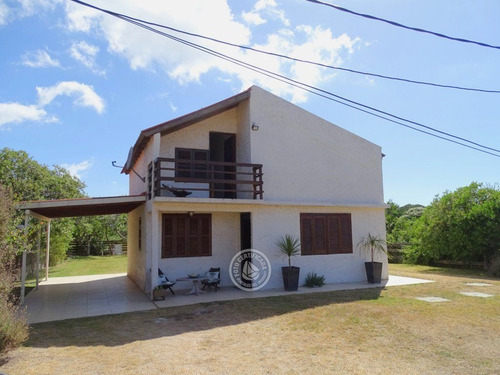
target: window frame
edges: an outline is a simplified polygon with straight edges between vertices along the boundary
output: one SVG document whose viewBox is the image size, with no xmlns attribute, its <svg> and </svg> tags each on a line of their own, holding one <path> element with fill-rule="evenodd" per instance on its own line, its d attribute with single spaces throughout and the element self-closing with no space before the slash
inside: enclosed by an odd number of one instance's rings
<svg viewBox="0 0 500 375">
<path fill-rule="evenodd" d="M 162 237 L 161 248 L 161 259 L 172 258 L 197 257 L 212 256 L 212 214 L 162 214 L 161 239 Z M 192 251 L 196 248 L 196 251 Z"/>
<path fill-rule="evenodd" d="M 322 255 L 345 254 L 353 254 L 352 235 L 352 219 L 350 213 L 300 213 L 301 255 Z"/>
</svg>

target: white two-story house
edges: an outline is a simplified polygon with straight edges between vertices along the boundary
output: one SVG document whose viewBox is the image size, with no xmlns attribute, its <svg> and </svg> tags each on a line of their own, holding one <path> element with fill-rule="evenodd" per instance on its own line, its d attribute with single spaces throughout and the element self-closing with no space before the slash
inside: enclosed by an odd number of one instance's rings
<svg viewBox="0 0 500 375">
<path fill-rule="evenodd" d="M 202 273 L 213 267 L 221 267 L 221 286 L 230 286 L 229 264 L 234 255 L 244 249 L 253 248 L 267 255 L 272 264 L 272 273 L 266 288 L 282 287 L 281 267 L 288 263 L 277 256 L 276 241 L 284 234 L 294 235 L 301 240 L 301 255 L 292 258 L 292 264 L 301 268 L 301 285 L 308 271 L 324 275 L 327 283 L 338 283 L 366 281 L 364 263 L 368 256 L 356 247 L 360 239 L 370 233 L 385 236 L 385 225 L 382 171 L 382 153 L 380 147 L 306 111 L 254 85 L 244 92 L 192 113 L 143 130 L 131 150 L 123 172 L 129 175 L 130 195 L 147 193 L 146 203 L 130 212 L 128 223 L 128 274 L 143 291 L 150 292 L 157 284 L 157 268 L 161 269 L 172 280 L 193 273 Z M 382 278 L 387 278 L 387 259 L 382 256 L 383 268 Z M 191 192 L 188 196 L 180 197 L 184 191 Z"/>
</svg>

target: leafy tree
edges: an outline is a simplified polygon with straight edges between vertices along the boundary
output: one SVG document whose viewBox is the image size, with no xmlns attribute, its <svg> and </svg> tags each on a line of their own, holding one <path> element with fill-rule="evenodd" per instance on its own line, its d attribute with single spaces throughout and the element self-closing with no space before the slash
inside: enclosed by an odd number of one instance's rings
<svg viewBox="0 0 500 375">
<path fill-rule="evenodd" d="M 417 204 L 407 204 L 401 207 L 391 200 L 386 203 L 390 206 L 386 211 L 386 220 L 387 242 L 393 246 L 393 247 L 399 244 L 407 244 L 411 242 L 413 228 L 413 224 L 421 215 L 424 209 L 424 206 Z"/>
<path fill-rule="evenodd" d="M 468 186 L 460 188 L 453 192 L 446 192 L 440 197 L 436 197 L 430 206 L 425 209 L 420 219 L 417 220 L 413 236 L 413 245 L 406 255 L 409 261 L 426 263 L 442 259 L 469 262 L 484 260 L 485 264 L 489 263 L 500 251 L 500 189 L 474 182 Z"/>
<path fill-rule="evenodd" d="M 99 253 L 103 254 L 104 248 L 103 243 L 106 242 L 109 247 L 108 251 L 112 253 L 111 241 L 118 241 L 122 242 L 126 240 L 127 234 L 127 216 L 123 214 L 119 215 L 112 215 L 98 216 L 80 217 L 75 219 L 74 241 L 79 251 L 86 255 Z"/>
<path fill-rule="evenodd" d="M 401 216 L 402 212 L 400 206 L 390 199 L 387 203 L 390 207 L 385 211 L 386 221 L 386 226 L 387 238 L 388 242 L 392 243 L 395 242 L 393 238 L 393 234 L 397 219 Z"/>
<path fill-rule="evenodd" d="M 25 151 L 17 151 L 7 148 L 3 148 L 0 152 L 0 184 L 2 184 L 12 191 L 14 201 L 45 200 L 71 198 L 79 198 L 84 196 L 83 190 L 85 186 L 83 182 L 70 175 L 68 171 L 61 167 L 55 165 L 52 169 L 35 161 Z M 51 255 L 50 263 L 55 264 L 65 258 L 67 249 L 72 237 L 73 228 L 74 224 L 72 219 L 59 219 L 54 221 L 51 226 Z M 21 224 L 23 219 L 19 216 L 13 220 Z"/>
</svg>

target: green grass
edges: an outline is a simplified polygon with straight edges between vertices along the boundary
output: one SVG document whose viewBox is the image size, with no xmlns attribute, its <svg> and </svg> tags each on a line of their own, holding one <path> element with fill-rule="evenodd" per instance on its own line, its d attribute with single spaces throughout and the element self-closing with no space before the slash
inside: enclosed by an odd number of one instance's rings
<svg viewBox="0 0 500 375">
<path fill-rule="evenodd" d="M 49 277 L 62 277 L 71 276 L 92 275 L 103 274 L 124 273 L 127 269 L 127 259 L 126 255 L 116 255 L 112 256 L 77 256 L 69 258 L 65 261 L 49 269 Z"/>
</svg>

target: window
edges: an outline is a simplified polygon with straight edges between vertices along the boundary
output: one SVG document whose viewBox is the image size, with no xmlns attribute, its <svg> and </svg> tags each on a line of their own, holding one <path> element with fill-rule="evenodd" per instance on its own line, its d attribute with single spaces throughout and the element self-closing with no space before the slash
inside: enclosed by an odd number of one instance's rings
<svg viewBox="0 0 500 375">
<path fill-rule="evenodd" d="M 211 256 L 211 214 L 195 214 L 191 216 L 187 214 L 163 214 L 162 219 L 162 258 L 188 257 Z"/>
<path fill-rule="evenodd" d="M 175 178 L 184 178 L 207 179 L 207 163 L 209 160 L 209 151 L 207 150 L 196 149 L 176 148 L 175 151 L 175 159 L 181 159 L 181 161 L 176 162 Z"/>
<path fill-rule="evenodd" d="M 351 214 L 318 214 L 304 213 L 300 215 L 301 233 L 301 241 L 302 255 L 336 254 L 349 253 L 353 253 L 352 244 Z"/>
</svg>

